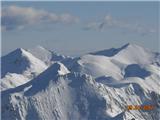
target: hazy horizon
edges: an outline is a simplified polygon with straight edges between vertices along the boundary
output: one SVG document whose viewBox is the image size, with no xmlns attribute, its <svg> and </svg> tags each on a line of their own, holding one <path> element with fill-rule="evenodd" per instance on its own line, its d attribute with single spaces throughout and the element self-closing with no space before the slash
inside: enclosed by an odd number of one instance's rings
<svg viewBox="0 0 160 120">
<path fill-rule="evenodd" d="M 49 49 L 48 48 L 41 46 L 43 45 L 38 45 L 34 46 L 31 48 L 22 48 L 22 47 L 16 48 L 12 50 L 5 54 L 2 54 L 2 56 L 4 56 L 12 52 L 17 49 L 21 48 L 24 49 L 24 50 L 28 50 L 33 49 L 37 47 L 42 47 L 46 49 L 47 50 L 49 50 L 59 54 L 62 55 L 68 56 L 75 57 L 81 56 L 89 53 L 92 53 L 100 51 L 107 50 L 113 48 L 115 48 L 116 49 L 126 45 L 127 44 L 135 44 L 133 43 L 127 43 L 125 44 L 121 45 L 123 46 L 116 47 L 114 46 L 107 48 L 95 50 L 94 49 L 89 51 L 81 51 L 81 54 L 75 54 L 77 53 L 73 54 L 70 54 L 72 55 L 65 53 L 67 54 L 64 54 L 55 50 L 53 49 L 55 48 L 51 49 L 53 48 Z M 136 44 L 136 45 L 140 46 L 144 48 L 143 46 Z M 154 52 L 158 52 L 160 51 L 156 51 L 150 50 Z M 149 50 L 151 49 L 147 48 L 145 49 L 149 49 Z"/>
<path fill-rule="evenodd" d="M 91 2 L 23 2 L 4 2 L 3 0 L 2 5 L 2 55 L 5 55 L 10 52 L 18 48 L 23 48 L 27 49 L 32 48 L 38 45 L 46 48 L 50 50 L 54 50 L 61 54 L 73 56 L 76 55 L 81 55 L 93 51 L 108 49 L 113 47 L 118 48 L 128 43 L 140 45 L 153 51 L 159 52 L 159 28 L 158 13 L 159 8 L 157 2 Z"/>
</svg>

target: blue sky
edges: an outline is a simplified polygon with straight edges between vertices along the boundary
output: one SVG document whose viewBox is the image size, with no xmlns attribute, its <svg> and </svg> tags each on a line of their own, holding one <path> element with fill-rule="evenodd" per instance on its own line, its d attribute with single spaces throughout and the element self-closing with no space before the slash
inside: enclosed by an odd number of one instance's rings
<svg viewBox="0 0 160 120">
<path fill-rule="evenodd" d="M 158 51 L 159 42 L 158 29 L 159 24 L 158 21 L 158 2 L 2 2 L 2 56 L 13 50 L 20 47 L 25 48 L 31 48 L 40 45 L 48 49 L 51 49 L 63 54 L 70 55 L 80 55 L 88 52 L 93 51 L 101 50 L 113 47 L 120 47 L 127 43 L 135 43 L 150 49 L 154 51 Z"/>
</svg>

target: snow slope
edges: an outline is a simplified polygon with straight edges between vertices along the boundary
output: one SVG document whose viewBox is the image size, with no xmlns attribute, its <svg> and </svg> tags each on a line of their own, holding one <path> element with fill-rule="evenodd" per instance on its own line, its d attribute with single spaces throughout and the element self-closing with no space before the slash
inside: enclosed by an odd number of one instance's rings
<svg viewBox="0 0 160 120">
<path fill-rule="evenodd" d="M 159 95 L 154 92 L 148 92 L 138 85 L 139 84 L 131 83 L 113 86 L 104 85 L 95 81 L 92 77 L 85 74 L 74 73 L 70 73 L 63 65 L 59 63 L 55 63 L 49 68 L 38 76 L 38 77 L 31 81 L 23 85 L 16 88 L 7 90 L 2 93 L 2 119 L 10 120 L 14 120 L 18 119 L 23 120 L 40 120 L 38 119 L 47 120 L 93 120 L 117 120 L 121 119 L 127 120 L 133 118 L 143 120 L 154 120 L 159 117 L 156 109 L 152 111 L 145 112 L 141 111 L 126 111 L 126 105 L 133 105 L 149 103 L 153 103 L 157 104 L 157 98 Z M 151 115 L 150 112 L 154 112 Z"/>
<path fill-rule="evenodd" d="M 114 59 L 118 61 L 120 61 L 126 64 L 150 64 L 154 62 L 155 62 L 155 58 L 159 55 L 159 53 L 155 53 L 149 50 L 135 44 L 128 44 L 128 46 L 124 49 L 122 49 L 119 53 L 114 56 Z"/>
<path fill-rule="evenodd" d="M 13 87 L 18 86 L 27 82 L 31 79 L 33 78 L 46 69 L 47 67 L 43 62 L 32 55 L 32 54 L 21 48 L 19 48 L 5 56 L 4 55 L 1 59 L 2 69 L 1 75 L 2 79 L 1 86 L 1 90 L 7 89 Z"/>
<path fill-rule="evenodd" d="M 129 43 L 119 48 L 113 48 L 100 51 L 91 53 L 89 54 L 96 55 L 101 55 L 111 57 L 117 54 L 122 50 L 128 47 L 130 44 Z"/>
<path fill-rule="evenodd" d="M 159 53 L 155 53 L 136 45 L 128 44 L 120 48 L 112 50 L 112 49 L 101 52 L 97 52 L 85 55 L 77 58 L 64 60 L 60 62 L 55 62 L 48 68 L 28 82 L 14 88 L 2 91 L 2 120 L 72 120 L 130 120 L 133 118 L 136 120 L 160 120 L 160 74 L 160 64 Z M 142 110 L 127 110 L 127 105 L 154 105 L 155 109 L 146 111 Z M 22 78 L 17 76 L 17 82 Z"/>
<path fill-rule="evenodd" d="M 160 61 L 160 55 L 159 53 L 155 53 L 149 50 L 137 45 L 133 44 L 127 44 L 118 49 L 114 48 L 107 50 L 105 50 L 85 55 L 78 58 L 75 58 L 70 64 L 72 65 L 66 65 L 71 70 L 69 71 L 74 71 L 79 72 L 83 74 L 87 74 L 92 76 L 92 77 L 96 79 L 97 82 L 103 83 L 105 84 L 110 83 L 114 84 L 123 83 L 128 81 L 135 82 L 139 84 L 143 87 L 144 85 L 147 90 L 151 90 L 151 89 L 156 92 L 159 93 L 160 89 L 160 80 L 159 82 L 160 76 L 160 69 L 159 65 Z M 111 51 L 113 49 L 117 52 L 115 52 Z M 132 80 L 135 79 L 137 80 Z M 151 84 L 152 86 L 149 85 Z"/>
<path fill-rule="evenodd" d="M 41 46 L 36 46 L 35 48 L 29 49 L 27 50 L 36 57 L 44 62 L 48 65 L 52 64 L 52 62 L 61 61 L 66 58 L 67 58 L 67 56 L 61 55 L 50 50 L 48 50 L 44 48 Z"/>
<path fill-rule="evenodd" d="M 49 64 L 52 58 L 52 53 L 48 50 L 46 49 L 41 46 L 37 46 L 34 48 L 28 49 L 28 53 L 29 52 L 33 55 L 47 64 Z"/>
<path fill-rule="evenodd" d="M 127 66 L 131 65 L 136 65 L 141 66 L 140 68 L 148 65 L 153 64 L 157 67 L 159 67 L 159 56 L 160 54 L 152 52 L 137 45 L 133 44 L 127 44 L 117 49 L 116 48 L 112 48 L 115 52 L 111 51 L 110 49 L 108 50 L 106 50 L 89 54 L 82 56 L 74 61 L 75 62 L 71 62 L 69 68 L 70 69 L 73 71 L 81 72 L 84 73 L 89 74 L 96 78 L 96 77 L 105 76 L 103 75 L 111 76 L 116 79 L 119 80 L 123 79 L 125 73 L 124 73 Z M 107 53 L 108 55 L 108 51 L 110 55 L 109 56 L 104 53 Z M 68 66 L 67 64 L 66 66 Z"/>
</svg>

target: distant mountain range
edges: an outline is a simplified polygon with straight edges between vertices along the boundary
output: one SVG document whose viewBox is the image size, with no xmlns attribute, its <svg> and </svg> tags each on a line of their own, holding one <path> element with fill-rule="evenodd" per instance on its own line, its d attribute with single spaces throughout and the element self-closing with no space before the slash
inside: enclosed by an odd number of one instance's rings
<svg viewBox="0 0 160 120">
<path fill-rule="evenodd" d="M 58 54 L 39 46 L 35 48 L 26 50 L 19 48 L 5 56 L 1 57 L 1 64 L 2 68 L 1 75 L 1 86 L 2 108 L 1 112 L 2 120 L 132 120 L 133 118 L 136 120 L 160 120 L 160 53 L 156 53 L 135 44 L 127 44 L 119 48 L 115 48 L 94 52 L 75 58 Z M 127 110 L 127 105 L 154 105 L 154 110 Z"/>
</svg>

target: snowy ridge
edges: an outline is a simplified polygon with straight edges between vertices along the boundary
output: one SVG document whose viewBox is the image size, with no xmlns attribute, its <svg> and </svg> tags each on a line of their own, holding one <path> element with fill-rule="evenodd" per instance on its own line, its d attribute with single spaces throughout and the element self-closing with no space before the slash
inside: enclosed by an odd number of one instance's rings
<svg viewBox="0 0 160 120">
<path fill-rule="evenodd" d="M 5 56 L 4 55 L 1 59 L 2 65 L 2 70 L 1 74 L 2 78 L 1 89 L 2 90 L 18 86 L 27 82 L 35 77 L 40 73 L 46 69 L 47 67 L 43 62 L 35 57 L 31 54 L 25 50 L 21 48 L 19 48 Z"/>
<path fill-rule="evenodd" d="M 67 56 L 61 55 L 54 52 L 50 50 L 48 50 L 41 46 L 37 46 L 34 48 L 28 49 L 28 51 L 36 57 L 44 62 L 48 65 L 50 65 L 54 62 L 59 61 L 65 60 L 63 59 L 67 58 Z"/>
<path fill-rule="evenodd" d="M 104 52 L 96 52 L 96 54 L 89 54 L 76 58 L 63 59 L 58 62 L 54 62 L 45 70 L 44 70 L 28 82 L 14 88 L 2 91 L 2 120 L 72 120 L 131 120 L 133 117 L 136 120 L 156 120 L 160 119 L 160 102 L 159 104 L 160 96 L 160 79 L 159 70 L 160 72 L 158 53 L 155 53 L 136 45 L 129 44 L 117 49 L 114 55 L 107 55 L 112 53 L 101 54 Z M 127 105 L 154 105 L 155 109 L 146 111 L 140 110 L 135 110 L 127 111 Z M 19 76 L 14 78 L 18 80 Z"/>
<path fill-rule="evenodd" d="M 135 64 L 133 63 L 138 64 L 149 64 L 153 62 L 155 62 L 156 53 L 153 52 L 149 50 L 135 44 L 129 44 L 126 48 L 120 51 L 118 55 L 117 53 L 114 57 L 115 60 L 118 60 L 126 64 L 132 64 L 130 63 Z"/>
<path fill-rule="evenodd" d="M 33 55 L 47 64 L 49 64 L 51 59 L 52 59 L 52 53 L 46 49 L 41 46 L 36 46 L 35 48 L 29 49 L 28 48 L 28 52 L 29 52 Z"/>
<path fill-rule="evenodd" d="M 35 71 L 40 72 L 38 71 L 42 71 L 42 69 L 46 68 L 46 66 L 42 61 L 38 59 L 28 52 L 21 48 L 18 49 L 7 55 L 3 57 L 2 58 L 2 77 L 4 77 L 7 72 L 12 73 L 27 74 L 26 70 L 27 71 L 31 71 L 29 72 Z"/>
<path fill-rule="evenodd" d="M 117 54 L 108 57 L 103 54 L 99 54 L 102 52 L 97 52 L 93 54 L 88 54 L 81 57 L 74 62 L 73 62 L 69 64 L 72 64 L 70 68 L 71 70 L 80 72 L 92 75 L 93 77 L 97 77 L 104 76 L 104 75 L 111 76 L 116 79 L 119 80 L 123 79 L 125 73 L 125 68 L 130 65 L 135 65 L 136 67 L 136 64 L 141 67 L 151 65 L 151 64 L 155 64 L 156 67 L 158 67 L 158 60 L 160 60 L 156 57 L 160 54 L 152 52 L 137 45 L 133 44 L 127 44 L 122 47 L 115 50 L 116 51 L 118 51 Z M 104 50 L 103 52 L 108 52 L 108 50 Z M 78 66 L 80 67 L 77 67 Z"/>
<path fill-rule="evenodd" d="M 130 44 L 129 43 L 125 45 L 120 48 L 113 48 L 100 51 L 91 53 L 89 54 L 96 55 L 103 55 L 109 57 L 111 57 L 115 55 L 122 50 L 129 46 Z"/>
</svg>

